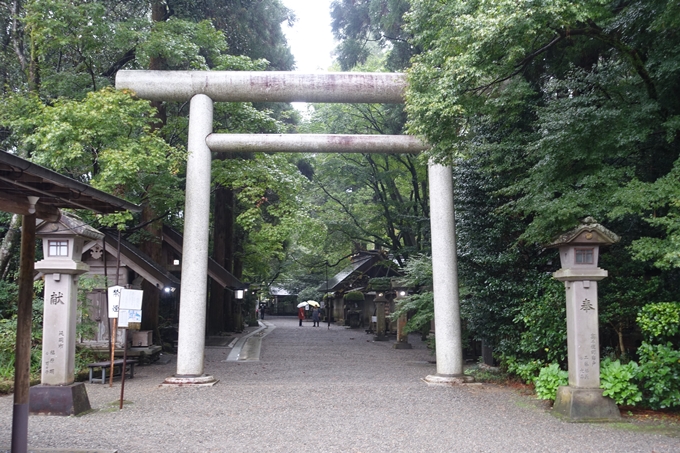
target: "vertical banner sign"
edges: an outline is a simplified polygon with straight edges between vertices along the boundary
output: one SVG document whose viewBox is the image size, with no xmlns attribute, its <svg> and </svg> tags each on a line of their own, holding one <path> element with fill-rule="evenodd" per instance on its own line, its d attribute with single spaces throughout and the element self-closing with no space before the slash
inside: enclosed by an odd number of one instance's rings
<svg viewBox="0 0 680 453">
<path fill-rule="evenodd" d="M 121 286 L 116 285 L 108 288 L 108 309 L 109 311 L 108 316 L 113 319 L 113 327 L 111 331 L 111 352 L 110 356 L 111 367 L 111 371 L 109 379 L 109 386 L 112 387 L 113 383 L 113 376 L 115 353 L 116 332 L 118 327 L 117 323 L 119 314 L 121 293 L 124 288 Z"/>
<path fill-rule="evenodd" d="M 109 311 L 108 318 L 118 318 L 119 314 L 121 298 L 124 287 L 120 286 L 112 286 L 108 288 Z"/>
</svg>

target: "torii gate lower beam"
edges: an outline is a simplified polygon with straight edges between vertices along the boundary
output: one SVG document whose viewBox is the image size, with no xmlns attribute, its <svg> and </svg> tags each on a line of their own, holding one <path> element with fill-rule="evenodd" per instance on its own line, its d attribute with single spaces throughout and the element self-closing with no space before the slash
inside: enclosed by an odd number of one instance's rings
<svg viewBox="0 0 680 453">
<path fill-rule="evenodd" d="M 140 97 L 153 100 L 191 101 L 190 107 L 185 218 L 185 236 L 183 255 L 177 374 L 165 380 L 164 385 L 194 386 L 215 385 L 216 378 L 204 374 L 205 321 L 206 317 L 209 205 L 211 150 L 229 149 L 236 150 L 248 143 L 249 150 L 320 152 L 325 144 L 335 152 L 417 152 L 426 149 L 418 140 L 407 136 L 378 137 L 366 136 L 349 140 L 330 136 L 290 136 L 279 141 L 287 142 L 287 146 L 273 145 L 275 141 L 262 139 L 258 146 L 258 136 L 229 138 L 229 134 L 212 134 L 213 101 L 244 102 L 285 102 L 402 103 L 406 80 L 404 74 L 376 73 L 342 73 L 312 74 L 260 72 L 189 71 L 119 71 L 116 77 L 116 88 L 133 90 Z M 452 177 L 450 168 L 431 162 L 428 167 L 431 201 L 431 224 L 432 234 L 437 374 L 424 379 L 429 384 L 448 384 L 468 381 L 463 373 L 461 330 L 459 313 Z"/>
</svg>

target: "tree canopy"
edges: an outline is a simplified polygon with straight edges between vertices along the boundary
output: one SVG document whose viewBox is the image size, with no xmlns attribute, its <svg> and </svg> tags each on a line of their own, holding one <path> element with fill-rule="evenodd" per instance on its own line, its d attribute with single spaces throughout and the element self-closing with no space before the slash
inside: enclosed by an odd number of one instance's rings
<svg viewBox="0 0 680 453">
<path fill-rule="evenodd" d="M 235 275 L 254 282 L 275 283 L 309 294 L 332 264 L 369 245 L 385 250 L 404 268 L 420 292 L 402 311 L 417 310 L 410 327 L 419 328 L 432 317 L 432 298 L 428 288 L 429 198 L 426 167 L 427 158 L 452 165 L 454 174 L 463 317 L 470 340 L 483 340 L 503 363 L 516 371 L 524 364 L 564 362 L 566 355 L 563 290 L 549 275 L 559 267 L 555 251 L 546 247 L 552 238 L 590 215 L 623 238 L 601 255 L 601 264 L 610 274 L 599 286 L 603 350 L 623 358 L 637 353 L 640 313 L 663 311 L 680 290 L 680 5 L 668 0 L 605 1 L 601 0 L 336 0 L 331 3 L 332 30 L 338 42 L 335 71 L 408 71 L 406 106 L 316 104 L 305 122 L 288 105 L 225 103 L 216 104 L 214 131 L 229 133 L 326 133 L 417 134 L 433 146 L 427 155 L 274 155 L 261 153 L 213 157 L 212 257 Z M 150 103 L 110 87 L 119 69 L 290 70 L 295 65 L 281 28 L 296 18 L 279 0 L 123 1 L 28 0 L 0 3 L 3 45 L 0 49 L 0 147 L 144 206 L 143 214 L 89 219 L 97 226 L 115 225 L 153 254 L 161 221 L 181 228 L 188 105 L 180 102 Z M 677 337 L 670 346 L 648 343 L 641 350 L 641 368 L 650 369 L 653 354 L 675 355 Z M 228 303 L 211 295 L 211 332 L 227 329 L 219 308 Z M 8 243 L 17 225 L 3 216 Z M 11 280 L 10 264 L 2 257 L 0 273 Z"/>
<path fill-rule="evenodd" d="M 542 275 L 556 269 L 555 253 L 544 248 L 553 236 L 573 227 L 589 214 L 623 236 L 622 241 L 602 256 L 602 265 L 611 275 L 602 282 L 600 307 L 604 330 L 603 343 L 621 352 L 628 351 L 623 337 L 635 329 L 634 314 L 645 304 L 675 297 L 666 291 L 677 286 L 677 216 L 679 148 L 678 97 L 679 70 L 677 25 L 680 11 L 673 1 L 604 2 L 600 1 L 454 1 L 414 0 L 406 21 L 414 46 L 423 51 L 412 59 L 407 97 L 408 129 L 433 145 L 431 157 L 455 165 L 461 254 L 461 275 L 468 292 L 463 307 L 477 335 L 495 345 L 497 353 L 554 360 L 564 356 L 563 327 L 545 325 L 549 313 L 560 307 L 561 296 Z M 523 351 L 522 336 L 529 333 L 534 346 Z"/>
</svg>

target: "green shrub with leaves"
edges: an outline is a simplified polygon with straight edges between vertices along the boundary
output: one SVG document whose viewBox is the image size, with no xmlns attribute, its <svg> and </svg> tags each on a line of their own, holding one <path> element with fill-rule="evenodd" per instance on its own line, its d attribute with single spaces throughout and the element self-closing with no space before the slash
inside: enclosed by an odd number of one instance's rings
<svg viewBox="0 0 680 453">
<path fill-rule="evenodd" d="M 91 303 L 87 297 L 87 294 L 97 287 L 106 287 L 107 284 L 103 276 L 94 275 L 96 276 L 81 277 L 78 282 L 77 305 L 78 321 L 76 327 L 76 333 L 77 337 L 85 339 L 93 339 L 99 324 L 91 318 L 90 307 Z"/>
<path fill-rule="evenodd" d="M 405 327 L 406 332 L 412 332 L 421 331 L 425 337 L 429 331 L 430 322 L 434 319 L 434 301 L 432 289 L 432 262 L 430 256 L 423 254 L 418 254 L 410 257 L 403 270 L 406 275 L 399 280 L 401 285 L 414 289 L 415 293 L 400 299 L 397 303 L 394 311 L 391 315 L 391 319 L 395 320 L 404 315 L 408 315 L 409 319 Z M 430 349 L 434 350 L 434 341 L 432 340 L 429 344 Z"/>
<path fill-rule="evenodd" d="M 568 385 L 568 372 L 560 369 L 559 364 L 553 363 L 548 366 L 541 369 L 538 376 L 534 381 L 536 393 L 539 399 L 551 400 L 555 400 L 557 391 L 559 387 Z"/>
<path fill-rule="evenodd" d="M 434 317 L 434 312 L 433 291 L 424 291 L 424 292 L 410 295 L 400 300 L 397 305 L 395 311 L 391 315 L 391 320 L 397 320 L 403 314 L 409 314 L 409 318 L 405 327 L 405 332 L 416 332 L 428 327 L 431 321 Z"/>
<path fill-rule="evenodd" d="M 17 321 L 15 316 L 11 319 L 4 319 L 0 320 L 0 379 L 9 380 L 14 379 L 15 352 Z M 31 374 L 39 373 L 41 364 L 41 351 L 42 329 L 36 334 L 36 327 L 34 324 L 31 352 L 31 361 L 30 370 Z"/>
<path fill-rule="evenodd" d="M 18 286 L 16 283 L 4 280 L 0 280 L 0 319 L 12 317 L 10 316 L 16 313 L 16 309 L 18 297 Z"/>
<path fill-rule="evenodd" d="M 673 344 L 669 342 L 665 344 L 650 344 L 644 341 L 638 349 L 639 365 L 637 377 L 644 388 L 644 394 L 647 404 L 654 409 L 680 407 L 680 351 L 673 348 Z"/>
<path fill-rule="evenodd" d="M 680 331 L 680 303 L 676 302 L 661 302 L 657 303 L 651 303 L 644 306 L 640 311 L 637 317 L 637 323 L 645 337 L 650 342 L 662 342 L 669 341 L 676 337 Z"/>
<path fill-rule="evenodd" d="M 0 319 L 0 378 L 4 378 L 7 379 L 14 375 L 15 352 L 14 349 L 16 341 L 16 319 Z"/>
<path fill-rule="evenodd" d="M 544 362 L 540 360 L 536 360 L 526 361 L 518 359 L 514 356 L 505 356 L 501 359 L 509 374 L 517 376 L 524 382 L 528 384 L 534 383 L 534 382 L 543 366 L 544 366 Z"/>
<path fill-rule="evenodd" d="M 555 280 L 549 275 L 536 275 L 531 279 L 527 279 L 526 290 L 531 292 L 529 297 L 522 298 L 517 314 L 513 321 L 519 333 L 519 338 L 511 346 L 512 354 L 545 363 L 565 363 L 567 356 L 566 308 L 564 301 L 564 287 L 562 283 Z"/>
<path fill-rule="evenodd" d="M 617 405 L 626 405 L 633 406 L 642 400 L 642 393 L 635 382 L 636 377 L 638 373 L 638 364 L 632 361 L 626 364 L 621 364 L 620 360 L 612 361 L 609 357 L 601 362 L 600 371 L 600 387 L 604 390 L 602 395 L 611 397 L 615 401 Z"/>
<path fill-rule="evenodd" d="M 368 285 L 368 289 L 375 291 L 387 291 L 391 289 L 391 277 L 374 277 L 369 280 Z"/>
<path fill-rule="evenodd" d="M 360 291 L 348 291 L 344 296 L 344 300 L 347 301 L 364 301 L 365 297 L 363 293 Z"/>
</svg>

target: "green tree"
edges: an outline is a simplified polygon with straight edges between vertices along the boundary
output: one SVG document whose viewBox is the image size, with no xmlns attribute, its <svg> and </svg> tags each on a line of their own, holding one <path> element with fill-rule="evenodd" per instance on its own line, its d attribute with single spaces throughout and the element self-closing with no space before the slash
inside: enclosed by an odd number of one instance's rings
<svg viewBox="0 0 680 453">
<path fill-rule="evenodd" d="M 414 48 L 409 41 L 410 35 L 403 28 L 403 15 L 409 8 L 409 2 L 405 0 L 335 0 L 331 4 L 332 29 L 336 39 L 340 42 L 336 49 L 336 58 L 342 70 L 349 70 L 367 62 L 375 51 L 385 51 L 387 55 L 385 65 L 388 70 L 400 70 L 408 66 L 409 59 L 414 54 Z"/>
<path fill-rule="evenodd" d="M 287 44 L 281 26 L 284 22 L 291 27 L 295 20 L 294 14 L 283 5 L 280 0 L 173 0 L 170 4 L 169 13 L 181 19 L 185 19 L 195 22 L 206 19 L 210 19 L 215 28 L 223 33 L 227 40 L 230 55 L 245 55 L 255 60 L 264 59 L 269 62 L 269 68 L 273 70 L 291 70 L 294 66 L 294 58 Z"/>
<path fill-rule="evenodd" d="M 491 322 L 485 331 L 494 333 L 493 326 L 508 330 L 526 302 L 536 298 L 533 284 L 520 283 L 535 272 L 551 272 L 556 265 L 541 248 L 555 235 L 571 228 L 582 218 L 590 214 L 626 238 L 621 246 L 612 247 L 612 259 L 602 258 L 613 279 L 603 283 L 603 317 L 619 351 L 623 350 L 624 334 L 630 333 L 633 314 L 641 305 L 664 298 L 663 285 L 677 282 L 675 231 L 677 188 L 675 170 L 679 155 L 677 117 L 680 105 L 673 93 L 677 91 L 680 66 L 676 28 L 679 15 L 677 3 L 661 0 L 618 3 L 596 1 L 572 2 L 448 1 L 414 0 L 407 19 L 414 46 L 424 51 L 413 58 L 407 95 L 408 131 L 423 137 L 433 145 L 431 157 L 460 166 L 466 179 L 458 183 L 459 207 L 473 201 L 482 208 L 481 217 L 466 225 L 472 213 L 462 212 L 461 229 L 462 271 L 468 284 L 478 282 L 471 302 L 482 295 L 498 302 L 486 306 L 489 313 L 476 315 L 477 322 Z M 504 258 L 506 266 L 484 268 L 487 262 L 501 264 Z M 539 285 L 543 294 L 549 294 L 547 282 Z M 629 265 L 632 257 L 643 262 Z M 652 262 L 660 271 L 649 268 Z"/>
<path fill-rule="evenodd" d="M 263 2 L 234 2 L 228 6 L 217 2 L 181 2 L 100 0 L 96 1 L 75 1 L 51 0 L 2 3 L 4 43 L 2 59 L 13 63 L 3 67 L 6 95 L 1 101 L 7 109 L 3 113 L 0 137 L 3 149 L 32 154 L 36 161 L 143 205 L 142 216 L 118 218 L 114 221 L 126 229 L 125 234 L 138 241 L 148 254 L 157 259 L 160 243 L 157 239 L 161 219 L 181 228 L 182 190 L 188 107 L 180 103 L 151 103 L 131 100 L 107 89 L 118 69 L 183 69 L 262 70 L 268 66 L 265 60 L 254 61 L 240 53 L 276 60 L 277 69 L 290 69 L 292 58 L 281 30 L 282 18 L 293 19 L 278 0 Z M 217 129 L 231 131 L 282 131 L 296 120 L 286 109 L 277 108 L 276 112 L 258 110 L 251 105 L 216 105 Z M 242 251 L 247 236 L 234 236 Z M 33 87 L 36 97 L 25 94 L 27 85 Z M 273 120 L 274 113 L 288 124 Z M 58 139 L 52 143 L 46 138 L 49 134 Z M 241 33 L 236 35 L 233 27 L 238 27 Z M 241 49 L 235 42 L 245 43 Z"/>
</svg>

